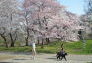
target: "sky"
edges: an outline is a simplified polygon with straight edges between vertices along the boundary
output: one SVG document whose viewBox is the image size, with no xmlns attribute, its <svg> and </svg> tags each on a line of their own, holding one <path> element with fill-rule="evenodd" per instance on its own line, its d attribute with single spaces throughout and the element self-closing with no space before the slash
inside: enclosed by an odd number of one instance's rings
<svg viewBox="0 0 92 63">
<path fill-rule="evenodd" d="M 84 0 L 58 0 L 61 4 L 66 6 L 67 10 L 73 13 L 75 13 L 79 15 L 85 14 L 84 13 Z"/>
</svg>

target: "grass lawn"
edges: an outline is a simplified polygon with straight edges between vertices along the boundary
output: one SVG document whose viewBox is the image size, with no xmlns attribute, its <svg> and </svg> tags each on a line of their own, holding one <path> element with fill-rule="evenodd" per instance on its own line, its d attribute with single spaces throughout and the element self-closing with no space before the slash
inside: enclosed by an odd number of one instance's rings
<svg viewBox="0 0 92 63">
<path fill-rule="evenodd" d="M 65 51 L 69 53 L 70 54 L 92 54 L 92 40 L 87 40 L 86 43 L 86 45 L 84 49 L 83 44 L 81 41 L 75 42 L 64 42 L 64 47 Z M 42 50 L 41 46 L 37 45 L 37 48 L 36 49 L 38 53 L 55 53 L 60 50 L 60 45 L 61 47 L 62 42 L 54 42 L 52 43 L 48 44 L 50 45 L 44 45 L 44 47 Z M 14 47 L 10 48 L 0 47 L 0 51 L 4 51 L 15 52 L 31 52 L 31 48 L 32 50 L 31 46 L 25 47 L 27 46 L 23 47 Z"/>
<path fill-rule="evenodd" d="M 64 42 L 64 47 L 65 51 L 71 54 L 92 54 L 92 40 L 87 40 L 86 43 L 85 47 L 83 47 L 84 45 L 81 41 L 75 42 Z M 61 47 L 62 42 L 55 42 L 48 45 L 45 45 L 45 47 L 46 48 L 42 49 L 39 47 L 37 48 L 38 52 L 44 52 L 51 53 L 55 53 L 60 50 L 60 45 Z"/>
</svg>

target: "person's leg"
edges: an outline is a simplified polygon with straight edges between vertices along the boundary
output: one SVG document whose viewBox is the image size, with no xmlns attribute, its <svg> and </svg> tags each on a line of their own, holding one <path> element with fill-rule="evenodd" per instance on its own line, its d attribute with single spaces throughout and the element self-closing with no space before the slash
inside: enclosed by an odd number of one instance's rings
<svg viewBox="0 0 92 63">
<path fill-rule="evenodd" d="M 59 57 L 58 53 L 58 51 L 56 56 L 58 60 Z"/>
<path fill-rule="evenodd" d="M 59 58 L 58 54 L 57 56 L 57 60 Z"/>
<path fill-rule="evenodd" d="M 61 56 L 59 51 L 57 54 L 57 59 L 60 59 Z"/>
<path fill-rule="evenodd" d="M 61 61 L 63 58 L 63 56 L 61 56 Z"/>
<path fill-rule="evenodd" d="M 64 55 L 64 59 L 67 61 L 66 57 Z"/>
<path fill-rule="evenodd" d="M 58 54 L 57 59 L 60 59 L 60 55 L 59 56 Z"/>
<path fill-rule="evenodd" d="M 32 54 L 34 60 L 35 58 L 36 53 L 34 49 L 32 49 Z"/>
<path fill-rule="evenodd" d="M 59 60 L 61 56 L 59 54 Z"/>
</svg>

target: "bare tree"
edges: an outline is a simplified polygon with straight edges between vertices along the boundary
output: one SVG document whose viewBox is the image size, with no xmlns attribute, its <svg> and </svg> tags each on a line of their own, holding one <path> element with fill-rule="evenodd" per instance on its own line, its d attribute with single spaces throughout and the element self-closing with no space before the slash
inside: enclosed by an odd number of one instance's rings
<svg viewBox="0 0 92 63">
<path fill-rule="evenodd" d="M 85 0 L 86 8 L 86 13 L 88 14 L 92 14 L 92 0 Z"/>
</svg>

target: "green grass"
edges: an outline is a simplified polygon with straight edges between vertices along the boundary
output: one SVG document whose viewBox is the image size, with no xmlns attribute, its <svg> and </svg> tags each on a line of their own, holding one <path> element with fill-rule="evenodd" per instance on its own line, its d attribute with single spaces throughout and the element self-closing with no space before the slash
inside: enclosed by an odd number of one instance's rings
<svg viewBox="0 0 92 63">
<path fill-rule="evenodd" d="M 88 63 L 92 63 L 92 62 L 86 62 Z"/>
<path fill-rule="evenodd" d="M 84 46 L 82 42 L 81 41 L 75 42 L 64 42 L 64 47 L 65 51 L 69 53 L 70 54 L 92 54 L 92 40 L 88 40 L 87 39 L 85 48 L 82 46 Z M 62 42 L 55 42 L 48 45 L 45 45 L 44 49 L 41 49 L 38 45 L 37 50 L 38 52 L 45 53 L 55 53 L 60 50 L 60 45 L 61 47 Z"/>
<path fill-rule="evenodd" d="M 87 40 L 86 43 L 86 45 L 84 49 L 83 44 L 81 41 L 75 42 L 63 42 L 64 43 L 64 47 L 65 51 L 69 53 L 70 54 L 92 54 L 92 40 Z M 55 53 L 60 50 L 60 45 L 61 47 L 62 42 L 53 42 L 53 43 L 48 44 L 50 45 L 44 45 L 44 47 L 42 50 L 41 46 L 37 45 L 37 48 L 36 49 L 38 53 Z M 27 46 L 23 47 L 14 47 L 10 48 L 0 47 L 0 51 L 4 51 L 15 52 L 31 52 L 32 51 L 31 48 L 32 50 L 31 46 L 25 47 Z"/>
<path fill-rule="evenodd" d="M 30 47 L 24 46 L 26 47 L 10 47 L 8 48 L 4 47 L 0 47 L 0 51 L 7 52 L 29 52 L 33 49 Z"/>
</svg>

